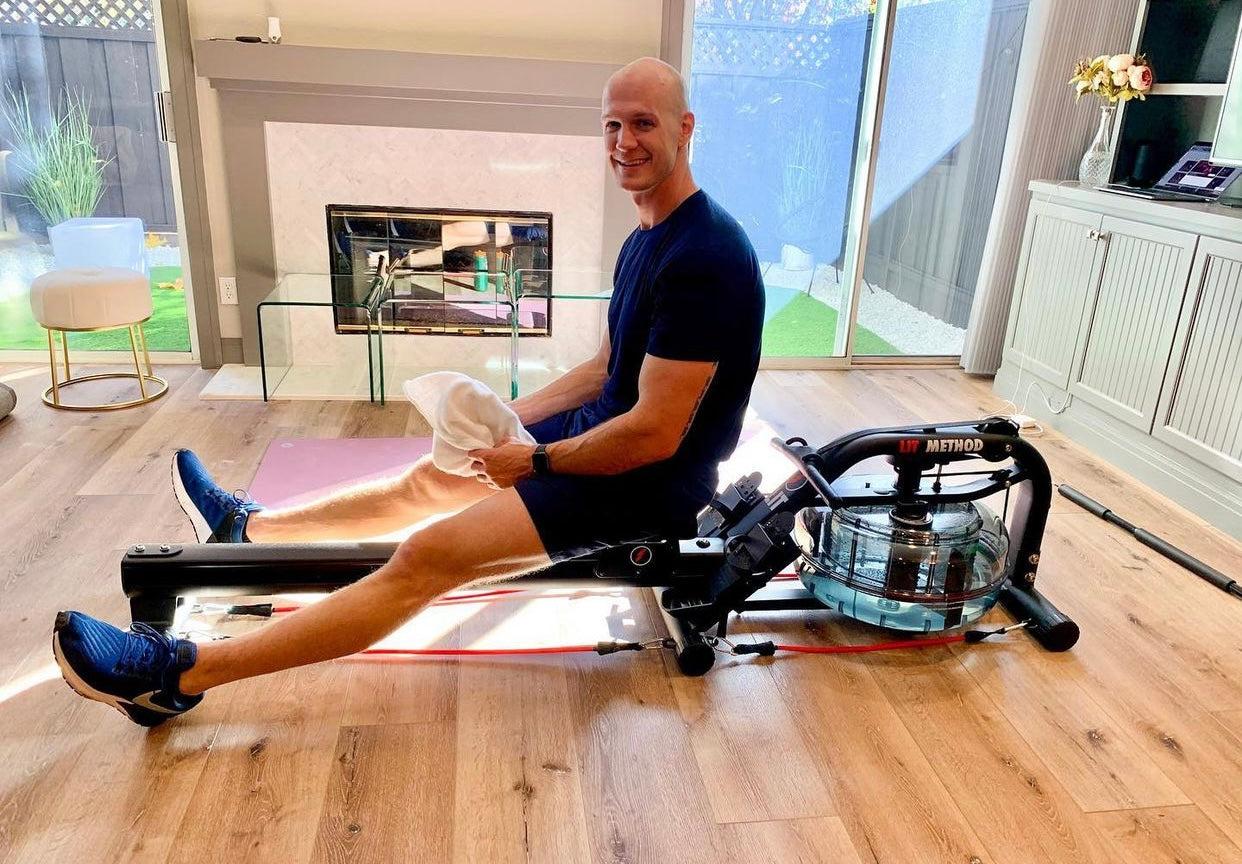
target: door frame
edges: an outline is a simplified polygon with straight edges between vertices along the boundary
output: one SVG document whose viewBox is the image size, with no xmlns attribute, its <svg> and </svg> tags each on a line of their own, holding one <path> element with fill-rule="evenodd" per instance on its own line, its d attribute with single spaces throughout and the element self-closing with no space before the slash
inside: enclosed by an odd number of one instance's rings
<svg viewBox="0 0 1242 864">
<path fill-rule="evenodd" d="M 172 123 L 176 140 L 171 146 L 176 154 L 177 177 L 173 178 L 181 197 L 181 228 L 186 246 L 192 299 L 191 324 L 197 337 L 198 361 L 202 368 L 217 368 L 228 359 L 223 356 L 218 305 L 215 301 L 216 274 L 203 164 L 203 152 L 187 0 L 151 0 L 156 18 L 157 53 L 164 64 L 167 86 L 172 96 Z"/>
</svg>

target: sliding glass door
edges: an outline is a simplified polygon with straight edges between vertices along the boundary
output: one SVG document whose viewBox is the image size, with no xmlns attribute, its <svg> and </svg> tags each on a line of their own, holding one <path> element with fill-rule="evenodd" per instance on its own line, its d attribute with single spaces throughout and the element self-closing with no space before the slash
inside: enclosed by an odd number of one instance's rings
<svg viewBox="0 0 1242 864">
<path fill-rule="evenodd" d="M 0 120 L 0 360 L 5 350 L 47 350 L 47 335 L 31 315 L 28 296 L 32 279 L 63 264 L 127 267 L 143 273 L 149 280 L 154 314 L 144 328 L 151 352 L 191 353 L 192 343 L 186 290 L 189 270 L 178 235 L 178 205 L 172 181 L 170 148 L 160 135 L 157 91 L 163 90 L 153 0 L 122 0 L 107 4 L 24 3 L 0 0 L 0 58 L 3 62 Z M 71 334 L 71 349 L 130 351 L 127 330 Z"/>
<path fill-rule="evenodd" d="M 767 296 L 763 354 L 768 358 L 930 357 L 959 355 L 995 192 L 1028 0 L 901 0 L 890 10 L 890 0 L 806 0 L 802 2 L 695 0 L 690 72 L 691 99 L 698 123 L 691 156 L 697 181 L 743 223 L 762 258 Z"/>
<path fill-rule="evenodd" d="M 866 3 L 773 4 L 699 0 L 695 4 L 690 84 L 691 102 L 697 120 L 691 160 L 698 183 L 742 223 L 760 255 L 767 294 L 764 335 L 764 355 L 814 357 L 842 356 L 834 341 L 838 319 L 851 294 L 842 279 L 843 254 L 871 24 Z"/>
</svg>

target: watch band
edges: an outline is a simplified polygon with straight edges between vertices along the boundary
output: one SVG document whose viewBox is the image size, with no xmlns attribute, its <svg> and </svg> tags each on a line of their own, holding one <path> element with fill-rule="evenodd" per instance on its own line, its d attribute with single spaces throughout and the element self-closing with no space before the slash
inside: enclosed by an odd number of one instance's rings
<svg viewBox="0 0 1242 864">
<path fill-rule="evenodd" d="M 542 443 L 537 445 L 532 455 L 532 468 L 536 476 L 546 476 L 553 473 L 549 455 L 546 451 L 547 445 Z"/>
</svg>

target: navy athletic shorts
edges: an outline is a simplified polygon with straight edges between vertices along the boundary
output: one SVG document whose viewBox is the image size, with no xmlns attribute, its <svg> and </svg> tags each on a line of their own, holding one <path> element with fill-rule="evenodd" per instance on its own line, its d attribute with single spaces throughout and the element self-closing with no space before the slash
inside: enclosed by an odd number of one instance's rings
<svg viewBox="0 0 1242 864">
<path fill-rule="evenodd" d="M 711 490 L 699 489 L 697 494 L 683 490 L 684 484 L 658 464 L 616 475 L 598 476 L 562 474 L 528 477 L 515 486 L 530 515 L 548 555 L 555 563 L 583 555 L 619 542 L 659 537 L 688 538 L 697 534 L 697 512 L 710 501 Z M 574 409 L 548 418 L 527 428 L 538 443 L 551 443 L 582 433 L 582 419 Z"/>
</svg>

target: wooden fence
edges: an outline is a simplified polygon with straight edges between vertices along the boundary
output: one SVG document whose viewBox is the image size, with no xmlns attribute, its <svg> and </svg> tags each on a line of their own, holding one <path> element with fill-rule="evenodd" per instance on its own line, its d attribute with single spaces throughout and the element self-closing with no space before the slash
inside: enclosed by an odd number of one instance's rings
<svg viewBox="0 0 1242 864">
<path fill-rule="evenodd" d="M 154 93 L 161 88 L 154 36 L 152 30 L 0 23 L 0 68 L 5 86 L 16 93 L 25 88 L 36 116 L 47 116 L 63 92 L 77 92 L 89 99 L 91 121 L 102 157 L 110 160 L 105 169 L 105 192 L 96 215 L 140 217 L 148 230 L 162 231 L 175 230 L 176 222 L 168 148 L 158 135 Z M 0 117 L 0 146 L 8 150 L 7 124 Z"/>
</svg>

